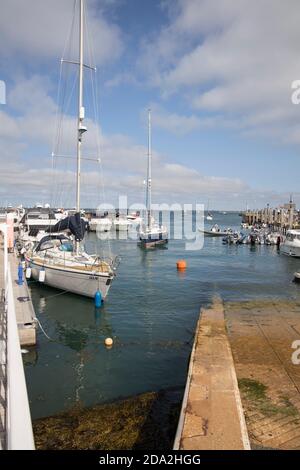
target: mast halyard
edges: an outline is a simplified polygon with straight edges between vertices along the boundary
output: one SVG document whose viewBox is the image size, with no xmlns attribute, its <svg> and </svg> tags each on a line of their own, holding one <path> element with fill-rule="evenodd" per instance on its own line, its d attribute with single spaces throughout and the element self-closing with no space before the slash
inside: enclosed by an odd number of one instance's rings
<svg viewBox="0 0 300 470">
<path fill-rule="evenodd" d="M 78 99 L 78 125 L 77 148 L 77 173 L 76 196 L 76 212 L 80 213 L 80 193 L 81 171 L 81 156 L 82 134 L 87 130 L 85 126 L 83 126 L 84 115 L 83 98 L 83 53 L 84 35 L 83 26 L 84 4 L 84 0 L 80 0 L 79 17 L 79 76 Z M 77 255 L 79 250 L 79 242 L 76 242 L 76 249 Z"/>
<path fill-rule="evenodd" d="M 151 147 L 151 109 L 148 109 L 148 158 L 147 179 L 147 226 L 150 230 L 152 222 L 151 211 L 151 205 L 152 201 L 151 196 L 151 162 L 152 158 Z"/>
</svg>

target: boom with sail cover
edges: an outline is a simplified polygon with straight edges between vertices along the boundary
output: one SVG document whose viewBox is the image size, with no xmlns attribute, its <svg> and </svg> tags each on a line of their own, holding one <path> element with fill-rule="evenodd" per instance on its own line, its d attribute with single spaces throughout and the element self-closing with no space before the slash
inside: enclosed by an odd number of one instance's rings
<svg viewBox="0 0 300 470">
<path fill-rule="evenodd" d="M 74 235 L 76 243 L 82 241 L 84 237 L 86 229 L 86 223 L 80 216 L 79 212 L 74 215 L 66 217 L 53 226 L 47 228 L 46 232 L 57 233 L 68 229 Z"/>
</svg>

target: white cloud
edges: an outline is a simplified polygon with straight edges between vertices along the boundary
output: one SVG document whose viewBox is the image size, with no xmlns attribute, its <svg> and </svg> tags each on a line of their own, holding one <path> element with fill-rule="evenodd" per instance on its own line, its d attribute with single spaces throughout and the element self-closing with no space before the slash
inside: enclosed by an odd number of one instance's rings
<svg viewBox="0 0 300 470">
<path fill-rule="evenodd" d="M 151 85 L 159 87 L 163 96 L 167 98 L 180 93 L 193 111 L 209 112 L 213 116 L 218 116 L 217 124 L 225 125 L 228 119 L 231 126 L 262 135 L 270 135 L 285 142 L 292 142 L 296 131 L 292 129 L 300 118 L 300 108 L 291 103 L 291 82 L 300 77 L 299 45 L 300 37 L 300 10 L 298 0 L 291 0 L 287 3 L 280 0 L 265 0 L 261 2 L 252 2 L 241 0 L 179 0 L 169 2 L 169 23 L 150 41 L 144 43 L 139 61 L 140 71 L 146 71 Z"/>
<path fill-rule="evenodd" d="M 9 0 L 2 4 L 0 19 L 0 53 L 2 57 L 11 58 L 17 56 L 19 61 L 28 60 L 29 56 L 33 60 L 38 60 L 43 63 L 51 58 L 60 58 L 71 26 L 73 11 L 74 0 Z M 122 43 L 120 30 L 116 25 L 108 21 L 99 7 L 97 0 L 89 0 L 88 5 L 88 15 L 89 35 L 93 41 L 96 61 L 97 65 L 113 60 L 118 57 L 122 49 Z M 78 23 L 77 14 L 75 29 Z M 76 49 L 78 42 L 75 37 Z M 71 57 L 76 60 L 78 53 L 75 57 Z M 79 3 L 77 0 L 77 8 Z"/>
<path fill-rule="evenodd" d="M 161 128 L 168 131 L 177 136 L 184 136 L 194 131 L 205 128 L 209 128 L 214 127 L 218 124 L 220 124 L 220 120 L 215 117 L 200 117 L 195 114 L 186 115 L 182 115 L 175 112 L 171 112 L 166 109 L 162 106 L 157 103 L 152 103 L 148 106 L 150 107 L 152 112 L 152 121 L 153 127 Z M 146 120 L 146 114 L 144 109 L 141 115 L 143 122 L 147 121 Z"/>
<path fill-rule="evenodd" d="M 140 85 L 137 80 L 135 76 L 131 73 L 123 72 L 117 74 L 112 78 L 106 81 L 104 85 L 109 88 L 112 88 L 117 87 L 121 85 Z"/>
<path fill-rule="evenodd" d="M 70 206 L 74 200 L 75 176 L 75 159 L 57 159 L 54 172 L 51 168 L 50 157 L 56 109 L 54 102 L 46 90 L 52 87 L 43 76 L 35 76 L 17 83 L 10 93 L 9 100 L 11 108 L 18 111 L 17 115 L 12 115 L 2 112 L 0 116 L 0 129 L 5 130 L 3 148 L 0 159 L 0 180 L 2 200 L 11 192 L 20 201 L 32 200 L 43 200 L 57 203 L 63 196 Z M 83 138 L 83 156 L 97 156 L 96 132 L 100 133 L 100 154 L 103 166 L 105 187 L 109 189 L 109 194 L 129 193 L 140 200 L 146 173 L 147 151 L 145 146 L 139 145 L 127 136 L 121 134 L 103 135 L 100 128 L 90 119 L 85 119 L 88 131 Z M 194 199 L 210 192 L 226 193 L 246 190 L 246 186 L 240 180 L 203 176 L 196 170 L 171 162 L 168 158 L 153 151 L 153 193 L 164 201 L 173 198 L 188 197 Z M 99 191 L 100 175 L 96 165 L 83 161 L 83 192 L 85 200 L 89 198 L 89 203 L 93 205 Z M 75 156 L 76 120 L 67 114 L 64 119 L 64 131 L 63 140 L 67 142 L 65 148 L 61 153 Z M 185 126 L 185 131 L 190 131 L 194 126 L 200 124 L 174 115 L 171 127 Z M 158 119 L 164 119 L 164 115 Z"/>
</svg>

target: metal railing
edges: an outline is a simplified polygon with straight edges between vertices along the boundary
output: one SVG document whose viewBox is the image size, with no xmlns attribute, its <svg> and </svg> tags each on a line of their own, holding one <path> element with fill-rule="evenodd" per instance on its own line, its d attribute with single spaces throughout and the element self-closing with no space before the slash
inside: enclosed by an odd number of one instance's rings
<svg viewBox="0 0 300 470">
<path fill-rule="evenodd" d="M 31 418 L 25 377 L 20 345 L 16 315 L 12 281 L 10 267 L 7 254 L 7 228 L 6 224 L 0 224 L 0 230 L 3 234 L 4 242 L 4 266 L 5 298 L 5 308 L 7 319 L 6 377 L 7 378 L 6 395 L 6 448 L 9 450 L 33 450 L 35 449 Z"/>
</svg>

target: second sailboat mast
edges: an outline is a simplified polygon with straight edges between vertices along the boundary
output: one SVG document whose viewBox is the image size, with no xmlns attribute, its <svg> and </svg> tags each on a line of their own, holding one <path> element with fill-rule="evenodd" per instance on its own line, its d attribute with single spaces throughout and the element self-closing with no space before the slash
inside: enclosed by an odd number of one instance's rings
<svg viewBox="0 0 300 470">
<path fill-rule="evenodd" d="M 151 111 L 152 110 L 148 109 L 148 159 L 147 180 L 147 224 L 149 229 L 151 226 L 151 219 L 152 221 L 151 212 L 151 202 L 152 204 L 151 195 L 151 162 L 152 157 L 151 150 Z"/>
</svg>

